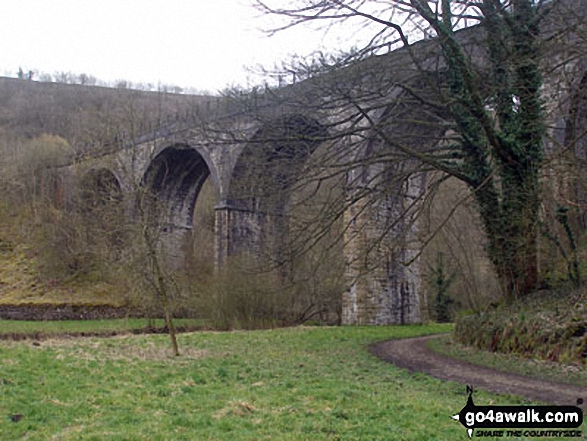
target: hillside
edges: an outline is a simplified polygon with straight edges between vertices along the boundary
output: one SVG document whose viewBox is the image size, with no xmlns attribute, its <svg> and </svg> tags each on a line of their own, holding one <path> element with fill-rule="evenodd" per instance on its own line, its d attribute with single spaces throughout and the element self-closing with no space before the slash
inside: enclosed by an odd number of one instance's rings
<svg viewBox="0 0 587 441">
<path fill-rule="evenodd" d="M 116 287 L 89 274 L 84 277 L 70 277 L 59 280 L 49 276 L 43 267 L 48 259 L 39 259 L 40 249 L 43 245 L 43 241 L 39 239 L 40 229 L 34 225 L 34 218 L 27 208 L 12 207 L 0 202 L 0 308 L 4 305 L 49 305 L 108 306 L 121 307 L 124 303 Z"/>
<path fill-rule="evenodd" d="M 57 135 L 68 140 L 73 146 L 81 148 L 85 143 L 108 141 L 125 125 L 127 130 L 130 123 L 142 125 L 145 121 L 164 120 L 186 112 L 198 105 L 217 98 L 210 96 L 201 96 L 143 91 L 128 89 L 58 83 L 48 83 L 0 77 L 0 127 L 14 136 L 32 138 L 43 133 Z"/>
</svg>

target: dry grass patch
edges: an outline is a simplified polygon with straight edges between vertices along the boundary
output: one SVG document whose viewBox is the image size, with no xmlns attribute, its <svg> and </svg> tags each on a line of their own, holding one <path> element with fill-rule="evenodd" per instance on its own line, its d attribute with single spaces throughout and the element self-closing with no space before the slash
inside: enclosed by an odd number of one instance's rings
<svg viewBox="0 0 587 441">
<path fill-rule="evenodd" d="M 102 361 L 163 361 L 168 360 L 187 361 L 200 359 L 209 356 L 209 351 L 191 347 L 181 348 L 181 357 L 176 357 L 168 345 L 144 336 L 124 335 L 109 338 L 106 342 L 102 339 L 90 339 L 62 338 L 49 339 L 40 343 L 42 347 L 53 349 L 56 353 L 56 358 L 60 360 L 70 357 L 74 357 L 79 360 Z"/>
</svg>

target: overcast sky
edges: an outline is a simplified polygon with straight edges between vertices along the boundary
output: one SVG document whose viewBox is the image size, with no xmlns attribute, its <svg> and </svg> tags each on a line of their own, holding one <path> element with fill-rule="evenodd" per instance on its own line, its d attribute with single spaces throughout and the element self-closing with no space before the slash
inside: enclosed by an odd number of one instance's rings
<svg viewBox="0 0 587 441">
<path fill-rule="evenodd" d="M 110 82 L 123 79 L 136 83 L 164 83 L 214 92 L 230 85 L 252 85 L 260 83 L 259 77 L 247 77 L 246 68 L 260 64 L 268 66 L 293 54 L 306 55 L 314 50 L 351 45 L 331 33 L 324 38 L 324 32 L 301 28 L 269 38 L 260 30 L 270 28 L 270 22 L 251 7 L 249 0 L 0 0 L 0 76 L 10 72 L 15 75 L 20 66 L 25 71 L 37 69 L 47 73 L 62 72 L 85 73 Z"/>
</svg>

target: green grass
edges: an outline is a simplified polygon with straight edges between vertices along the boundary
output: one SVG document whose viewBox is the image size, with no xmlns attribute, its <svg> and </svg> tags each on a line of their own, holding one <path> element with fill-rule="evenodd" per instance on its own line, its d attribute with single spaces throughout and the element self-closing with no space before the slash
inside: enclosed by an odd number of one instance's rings
<svg viewBox="0 0 587 441">
<path fill-rule="evenodd" d="M 72 321 L 74 320 L 55 321 L 31 321 L 9 320 L 0 320 L 0 336 L 5 335 L 29 335 L 33 336 L 38 335 L 50 336 L 55 334 L 108 333 L 116 332 L 121 333 L 144 329 L 150 325 L 161 330 L 164 326 L 164 321 L 161 319 L 150 320 L 142 318 L 125 318 L 123 319 L 86 320 Z M 178 327 L 204 327 L 206 323 L 200 319 L 175 319 L 174 324 Z"/>
<path fill-rule="evenodd" d="M 379 340 L 450 331 L 451 327 L 444 325 L 380 327 L 294 328 L 264 331 L 204 332 L 179 335 L 182 357 L 170 357 L 168 339 L 163 335 L 129 335 L 105 339 L 49 339 L 36 345 L 31 342 L 0 342 L 0 439 L 5 440 L 276 440 L 467 440 L 464 428 L 448 417 L 464 407 L 466 396 L 463 386 L 404 371 L 381 361 L 368 352 L 368 345 Z M 519 404 L 523 399 L 479 392 L 475 404 Z M 10 416 L 22 414 L 21 421 L 13 422 Z"/>
<path fill-rule="evenodd" d="M 484 351 L 455 342 L 451 336 L 444 336 L 427 341 L 427 347 L 439 353 L 471 363 L 492 368 L 498 370 L 537 378 L 550 381 L 569 383 L 587 386 L 587 370 L 584 366 L 576 364 L 564 364 L 533 358 L 524 357 L 513 354 L 506 354 Z"/>
</svg>

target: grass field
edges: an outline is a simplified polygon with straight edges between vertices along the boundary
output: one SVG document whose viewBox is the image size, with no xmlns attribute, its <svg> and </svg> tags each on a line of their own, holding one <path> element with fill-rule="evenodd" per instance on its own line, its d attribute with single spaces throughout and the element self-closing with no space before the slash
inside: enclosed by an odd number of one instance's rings
<svg viewBox="0 0 587 441">
<path fill-rule="evenodd" d="M 170 357 L 166 335 L 130 335 L 108 338 L 49 339 L 44 341 L 0 342 L 0 439 L 5 440 L 297 440 L 467 440 L 465 429 L 449 417 L 465 406 L 466 396 L 463 386 L 400 370 L 377 359 L 368 352 L 368 345 L 379 340 L 451 331 L 448 325 L 384 327 L 293 328 L 264 331 L 232 332 L 200 332 L 180 335 L 181 357 Z M 520 404 L 522 399 L 478 392 L 475 404 Z"/>
</svg>

